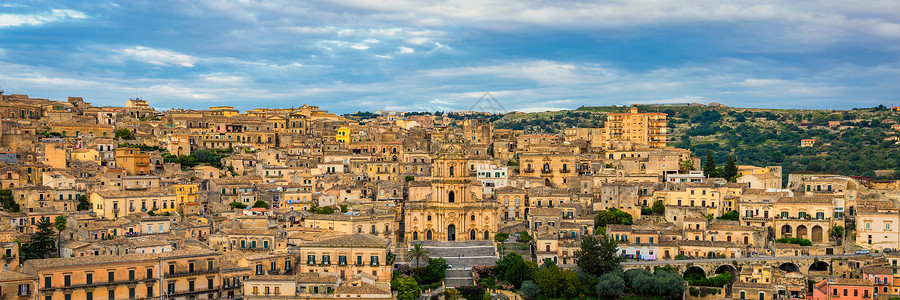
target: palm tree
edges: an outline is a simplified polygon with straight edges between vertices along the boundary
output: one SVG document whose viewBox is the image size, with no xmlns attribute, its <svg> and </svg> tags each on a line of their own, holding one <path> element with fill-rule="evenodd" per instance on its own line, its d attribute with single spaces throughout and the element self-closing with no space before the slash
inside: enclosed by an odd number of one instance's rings
<svg viewBox="0 0 900 300">
<path fill-rule="evenodd" d="M 685 160 L 681 162 L 680 166 L 679 171 L 684 174 L 689 173 L 689 171 L 694 170 L 694 168 L 693 161 L 689 159 L 690 160 Z"/>
<path fill-rule="evenodd" d="M 424 249 L 424 247 L 419 243 L 415 243 L 412 248 L 408 251 L 407 256 L 407 260 L 414 260 L 416 263 L 416 268 L 419 267 L 419 259 L 425 260 L 429 259 L 428 255 L 428 251 Z"/>
<path fill-rule="evenodd" d="M 61 233 L 66 229 L 67 225 L 67 217 L 63 215 L 58 215 L 54 220 L 54 225 L 58 232 L 58 243 L 57 241 L 58 254 L 61 258 Z"/>
</svg>

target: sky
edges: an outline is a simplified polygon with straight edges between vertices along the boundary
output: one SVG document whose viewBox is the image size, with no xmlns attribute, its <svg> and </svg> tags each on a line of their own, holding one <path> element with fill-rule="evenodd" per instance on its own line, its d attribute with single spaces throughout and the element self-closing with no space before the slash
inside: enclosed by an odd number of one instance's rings
<svg viewBox="0 0 900 300">
<path fill-rule="evenodd" d="M 123 106 L 128 98 L 142 98 L 158 109 L 179 108 L 203 109 L 210 106 L 231 105 L 238 109 L 314 105 L 338 113 L 373 110 L 435 111 L 468 110 L 488 91 L 498 102 L 492 109 L 528 112 L 576 108 L 582 106 L 651 103 L 716 102 L 735 107 L 835 109 L 900 104 L 900 1 L 824 1 L 630 0 L 599 1 L 449 0 L 346 0 L 330 1 L 268 0 L 40 1 L 0 0 L 0 86 L 7 93 L 64 101 L 69 96 L 81 97 L 96 106 Z"/>
</svg>

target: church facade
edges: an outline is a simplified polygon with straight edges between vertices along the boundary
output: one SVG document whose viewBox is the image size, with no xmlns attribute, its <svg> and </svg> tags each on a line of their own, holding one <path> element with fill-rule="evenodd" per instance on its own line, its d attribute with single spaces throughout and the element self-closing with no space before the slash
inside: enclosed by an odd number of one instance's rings
<svg viewBox="0 0 900 300">
<path fill-rule="evenodd" d="M 418 192 L 411 188 L 409 199 L 404 207 L 405 239 L 411 243 L 425 240 L 448 241 L 491 240 L 498 229 L 498 205 L 496 201 L 484 198 L 481 185 L 469 172 L 466 156 L 460 145 L 445 145 L 433 160 L 432 176 L 428 185 L 421 185 Z"/>
</svg>

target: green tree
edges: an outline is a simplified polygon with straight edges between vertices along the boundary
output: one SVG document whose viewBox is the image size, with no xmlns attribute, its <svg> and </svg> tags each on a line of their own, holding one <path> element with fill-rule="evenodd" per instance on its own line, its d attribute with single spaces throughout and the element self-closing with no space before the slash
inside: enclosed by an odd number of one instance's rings
<svg viewBox="0 0 900 300">
<path fill-rule="evenodd" d="M 692 160 L 688 159 L 681 162 L 679 170 L 682 173 L 687 173 L 690 171 L 695 169 L 694 165 Z"/>
<path fill-rule="evenodd" d="M 506 281 L 519 288 L 525 281 L 533 279 L 535 270 L 538 266 L 532 261 L 525 261 L 522 256 L 514 252 L 510 252 L 497 262 L 496 269 L 497 275 L 499 279 Z"/>
<path fill-rule="evenodd" d="M 723 170 L 723 174 L 722 174 L 725 179 L 731 182 L 734 182 L 736 178 L 737 174 L 737 168 L 735 162 L 733 154 L 732 156 L 729 156 L 729 158 L 726 163 Z"/>
<path fill-rule="evenodd" d="M 624 211 L 619 210 L 615 208 L 609 208 L 608 210 L 604 210 L 599 212 L 595 217 L 595 227 L 605 227 L 609 224 L 618 224 L 631 225 L 633 221 L 631 215 Z"/>
<path fill-rule="evenodd" d="M 527 243 L 533 241 L 533 239 L 527 231 L 521 231 L 523 232 L 518 232 L 519 236 L 518 234 L 517 241 L 520 242 Z"/>
<path fill-rule="evenodd" d="M 683 280 L 677 273 L 659 269 L 654 272 L 657 282 L 658 289 L 657 294 L 663 298 L 674 299 L 682 299 L 684 291 Z M 726 272 L 726 274 L 731 274 Z"/>
<path fill-rule="evenodd" d="M 580 250 L 575 253 L 577 264 L 584 271 L 595 276 L 599 276 L 618 268 L 621 258 L 620 256 L 616 255 L 617 247 L 617 242 L 604 235 L 598 239 L 592 235 L 587 235 L 582 238 Z"/>
<path fill-rule="evenodd" d="M 625 287 L 625 283 L 624 279 L 620 275 L 615 272 L 609 272 L 604 274 L 600 277 L 596 286 L 596 292 L 598 297 L 605 299 L 615 299 L 621 297 L 624 293 Z"/>
<path fill-rule="evenodd" d="M 845 230 L 843 226 L 837 225 L 835 224 L 830 228 L 828 232 L 831 237 L 832 237 L 842 245 L 843 239 L 844 234 Z"/>
<path fill-rule="evenodd" d="M 229 203 L 229 206 L 233 209 L 235 208 L 240 209 L 244 209 L 248 206 L 242 203 L 238 202 L 234 201 L 236 202 L 233 202 Z"/>
<path fill-rule="evenodd" d="M 425 261 L 429 260 L 428 254 L 429 252 L 419 243 L 414 243 L 413 247 L 408 251 L 407 255 L 407 259 L 415 262 L 415 267 L 419 267 L 419 260 L 425 260 Z"/>
<path fill-rule="evenodd" d="M 348 212 L 348 205 L 346 204 L 342 204 L 341 206 L 340 204 L 340 209 L 341 213 L 344 213 Z"/>
<path fill-rule="evenodd" d="M 8 212 L 20 212 L 20 204 L 16 203 L 12 194 L 12 191 L 8 189 L 2 189 L 0 192 L 0 203 L 2 203 L 3 209 Z"/>
<path fill-rule="evenodd" d="M 205 163 L 214 162 L 218 160 L 218 156 L 210 151 L 205 149 L 201 149 L 201 150 L 196 151 L 192 154 L 196 160 L 197 161 L 203 163 Z"/>
<path fill-rule="evenodd" d="M 120 128 L 115 131 L 115 137 L 118 139 L 127 140 L 131 140 L 135 139 L 133 134 L 129 129 L 125 128 Z"/>
<path fill-rule="evenodd" d="M 398 290 L 397 299 L 400 300 L 413 300 L 418 299 L 421 294 L 420 288 L 416 280 L 410 277 L 401 277 L 398 279 L 397 292 Z"/>
<path fill-rule="evenodd" d="M 665 206 L 662 200 L 656 200 L 653 204 L 651 208 L 654 214 L 663 215 L 665 212 Z"/>
<path fill-rule="evenodd" d="M 576 273 L 570 270 L 561 269 L 550 261 L 550 264 L 546 263 L 539 268 L 535 273 L 535 281 L 540 291 L 541 295 L 551 298 L 557 298 L 561 297 L 568 298 L 577 296 L 580 288 L 580 282 Z"/>
<path fill-rule="evenodd" d="M 509 234 L 500 232 L 499 232 L 495 234 L 494 238 L 496 242 L 500 243 L 504 242 L 509 238 Z"/>
<path fill-rule="evenodd" d="M 537 296 L 539 292 L 538 287 L 535 281 L 533 280 L 527 280 L 522 283 L 520 291 L 527 297 L 532 299 L 536 297 Z"/>
<path fill-rule="evenodd" d="M 91 205 L 86 195 L 79 195 L 77 198 L 78 203 L 77 206 L 77 210 L 80 211 L 86 211 L 91 209 Z"/>
<path fill-rule="evenodd" d="M 715 160 L 712 154 L 711 150 L 707 150 L 705 161 L 703 166 L 703 170 L 705 174 L 708 178 L 711 177 L 716 177 L 718 176 L 718 172 L 717 172 Z"/>
<path fill-rule="evenodd" d="M 404 178 L 406 182 L 414 181 L 415 177 L 411 175 L 406 175 L 408 176 L 404 176 L 406 177 Z"/>
<path fill-rule="evenodd" d="M 269 204 L 264 201 L 260 200 L 258 200 L 253 204 L 252 208 L 263 208 L 267 209 L 269 208 Z"/>
<path fill-rule="evenodd" d="M 57 240 L 58 256 L 62 257 L 61 256 L 61 248 L 59 248 L 61 245 L 61 237 L 62 231 L 64 231 L 67 227 L 67 217 L 64 215 L 60 215 L 55 217 L 54 222 L 54 227 L 56 228 L 57 232 Z"/>
<path fill-rule="evenodd" d="M 731 210 L 717 217 L 717 219 L 726 220 L 738 221 L 740 216 L 739 215 L 738 211 L 732 210 Z"/>
<path fill-rule="evenodd" d="M 420 277 L 421 279 L 420 283 L 423 285 L 429 285 L 438 284 L 445 279 L 446 275 L 446 270 L 449 266 L 443 258 L 431 258 L 428 265 L 425 269 L 423 273 Z"/>
<path fill-rule="evenodd" d="M 56 237 L 52 236 L 55 234 L 53 224 L 49 220 L 49 218 L 41 218 L 36 225 L 37 229 L 35 233 L 31 234 L 30 241 L 22 245 L 20 249 L 20 258 L 23 261 L 31 259 L 42 259 L 51 257 L 56 251 Z"/>
</svg>

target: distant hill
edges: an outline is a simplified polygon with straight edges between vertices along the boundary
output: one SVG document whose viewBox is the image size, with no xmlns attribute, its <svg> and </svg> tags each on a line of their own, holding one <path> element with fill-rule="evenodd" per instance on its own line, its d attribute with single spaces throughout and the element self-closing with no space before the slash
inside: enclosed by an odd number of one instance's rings
<svg viewBox="0 0 900 300">
<path fill-rule="evenodd" d="M 723 164 L 730 155 L 734 155 L 737 163 L 761 166 L 782 165 L 786 173 L 807 171 L 890 179 L 898 179 L 897 175 L 900 171 L 900 146 L 897 142 L 899 130 L 892 129 L 892 125 L 900 123 L 900 113 L 890 111 L 884 106 L 865 109 L 841 110 L 770 109 L 692 106 L 638 106 L 641 112 L 656 111 L 668 113 L 669 119 L 671 146 L 689 149 L 702 158 L 708 150 L 712 152 L 718 164 Z M 601 106 L 597 107 L 581 107 L 575 110 L 565 111 L 518 114 L 508 114 L 494 122 L 495 127 L 523 130 L 529 133 L 557 134 L 570 127 L 602 127 L 607 113 L 626 112 L 627 106 Z M 816 139 L 814 147 L 800 147 L 801 139 Z M 893 175 L 884 176 L 886 172 L 879 172 L 880 178 L 875 175 L 875 170 L 896 170 Z"/>
</svg>

